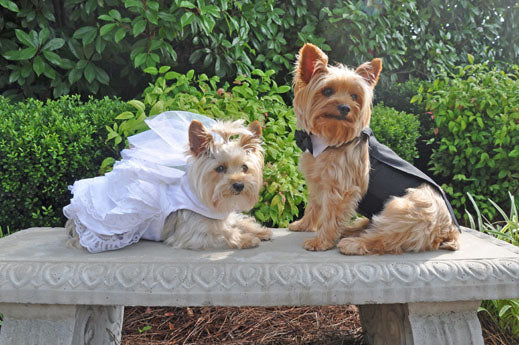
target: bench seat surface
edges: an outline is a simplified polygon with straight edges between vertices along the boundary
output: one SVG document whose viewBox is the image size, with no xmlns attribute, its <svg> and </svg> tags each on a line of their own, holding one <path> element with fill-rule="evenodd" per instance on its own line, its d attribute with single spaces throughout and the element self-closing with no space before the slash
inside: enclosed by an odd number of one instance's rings
<svg viewBox="0 0 519 345">
<path fill-rule="evenodd" d="M 104 305 L 197 306 L 209 305 L 242 306 L 375 304 L 456 301 L 468 301 L 519 297 L 519 249 L 481 233 L 464 228 L 461 237 L 461 250 L 454 252 L 441 250 L 432 252 L 377 256 L 343 256 L 336 248 L 325 252 L 309 252 L 300 247 L 303 241 L 314 233 L 294 233 L 284 229 L 273 229 L 274 235 L 272 241 L 262 242 L 258 248 L 239 250 L 217 250 L 195 251 L 170 248 L 159 242 L 143 241 L 118 251 L 90 254 L 83 250 L 65 247 L 67 236 L 64 228 L 31 228 L 0 239 L 0 303 L 24 303 Z"/>
</svg>

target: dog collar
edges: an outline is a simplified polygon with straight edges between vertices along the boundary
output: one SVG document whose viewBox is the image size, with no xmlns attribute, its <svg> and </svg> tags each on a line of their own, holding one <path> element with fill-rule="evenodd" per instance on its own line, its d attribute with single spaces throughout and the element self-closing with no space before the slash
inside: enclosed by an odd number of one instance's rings
<svg viewBox="0 0 519 345">
<path fill-rule="evenodd" d="M 312 134 L 302 130 L 296 130 L 295 135 L 296 145 L 304 152 L 308 151 L 315 157 L 316 157 L 323 152 L 329 148 L 339 148 L 360 140 L 368 140 L 371 130 L 368 126 L 361 131 L 360 135 L 347 142 L 341 144 L 336 146 L 331 146 L 323 137 Z"/>
</svg>

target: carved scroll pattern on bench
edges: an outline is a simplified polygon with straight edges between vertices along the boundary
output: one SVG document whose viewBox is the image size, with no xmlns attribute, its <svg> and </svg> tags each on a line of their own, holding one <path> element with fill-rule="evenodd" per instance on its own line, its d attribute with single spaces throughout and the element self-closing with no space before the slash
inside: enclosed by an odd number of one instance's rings
<svg viewBox="0 0 519 345">
<path fill-rule="evenodd" d="M 218 288 L 228 289 L 238 285 L 244 289 L 270 288 L 296 286 L 307 288 L 320 287 L 327 288 L 355 286 L 371 286 L 382 283 L 392 287 L 453 281 L 483 283 L 504 280 L 519 280 L 519 259 L 512 258 L 486 260 L 430 261 L 425 262 L 379 263 L 369 262 L 350 264 L 345 263 L 281 264 L 201 264 L 197 265 L 183 264 L 156 265 L 144 263 L 140 264 L 100 263 L 23 263 L 13 262 L 0 264 L 0 288 L 50 288 L 95 290 L 93 289 L 146 290 L 168 291 L 173 288 L 189 290 L 195 288 L 203 290 Z"/>
</svg>

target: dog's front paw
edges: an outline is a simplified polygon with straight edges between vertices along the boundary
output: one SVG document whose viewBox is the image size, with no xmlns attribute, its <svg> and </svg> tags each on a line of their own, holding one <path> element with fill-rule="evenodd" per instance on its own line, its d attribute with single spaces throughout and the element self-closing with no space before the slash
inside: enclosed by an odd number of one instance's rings
<svg viewBox="0 0 519 345">
<path fill-rule="evenodd" d="M 271 239 L 273 234 L 271 230 L 265 227 L 263 228 L 261 228 L 261 230 L 253 234 L 259 239 L 264 241 L 269 240 Z"/>
<path fill-rule="evenodd" d="M 312 251 L 324 251 L 329 249 L 333 247 L 335 245 L 332 243 L 327 243 L 320 240 L 316 237 L 310 239 L 306 239 L 303 243 L 303 247 L 307 250 Z"/>
<path fill-rule="evenodd" d="M 257 247 L 260 243 L 260 239 L 257 237 L 253 235 L 249 234 L 243 234 L 242 236 L 241 234 L 238 244 L 238 248 L 243 249 Z"/>
<path fill-rule="evenodd" d="M 302 219 L 300 219 L 289 224 L 288 228 L 290 231 L 299 232 L 311 232 L 315 230 L 310 229 L 307 223 Z"/>
</svg>

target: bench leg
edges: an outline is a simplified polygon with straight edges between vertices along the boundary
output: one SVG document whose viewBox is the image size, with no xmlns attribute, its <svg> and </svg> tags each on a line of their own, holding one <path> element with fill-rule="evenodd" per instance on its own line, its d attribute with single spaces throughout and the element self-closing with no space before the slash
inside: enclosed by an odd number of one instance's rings
<svg viewBox="0 0 519 345">
<path fill-rule="evenodd" d="M 61 345 L 104 345 L 120 343 L 124 308 L 123 306 L 99 306 L 77 305 L 53 305 L 31 304 L 0 304 L 0 311 L 3 315 L 3 322 L 0 332 L 0 345 L 52 344 Z"/>
<path fill-rule="evenodd" d="M 363 327 L 367 334 L 367 338 L 370 345 L 435 345 L 439 344 L 452 345 L 484 345 L 481 327 L 476 314 L 481 301 L 462 302 L 420 303 L 398 304 L 366 305 L 359 305 L 360 316 Z"/>
</svg>

